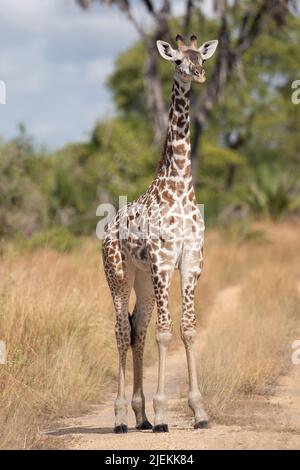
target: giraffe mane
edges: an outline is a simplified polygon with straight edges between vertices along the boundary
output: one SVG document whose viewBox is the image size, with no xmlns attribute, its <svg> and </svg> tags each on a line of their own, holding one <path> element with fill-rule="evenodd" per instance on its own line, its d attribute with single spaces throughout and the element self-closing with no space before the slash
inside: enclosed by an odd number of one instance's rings
<svg viewBox="0 0 300 470">
<path fill-rule="evenodd" d="M 166 153 L 168 140 L 168 131 L 166 131 L 166 133 L 165 138 L 163 142 L 164 142 L 162 148 L 161 155 L 160 159 L 157 164 L 157 171 L 160 171 L 164 162 L 164 158 Z"/>
</svg>

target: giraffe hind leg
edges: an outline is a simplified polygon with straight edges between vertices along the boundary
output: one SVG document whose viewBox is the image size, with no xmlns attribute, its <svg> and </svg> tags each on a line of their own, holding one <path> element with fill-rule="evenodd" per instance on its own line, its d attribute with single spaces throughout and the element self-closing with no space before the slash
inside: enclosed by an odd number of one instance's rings
<svg viewBox="0 0 300 470">
<path fill-rule="evenodd" d="M 127 402 L 125 394 L 125 373 L 127 352 L 130 346 L 131 340 L 131 328 L 128 316 L 128 303 L 134 280 L 135 270 L 132 265 L 128 260 L 125 270 L 120 275 L 117 271 L 114 265 L 110 265 L 104 250 L 104 264 L 106 276 L 111 293 L 115 309 L 116 315 L 115 331 L 116 339 L 119 355 L 119 366 L 118 387 L 117 396 L 115 402 L 115 433 L 125 433 L 128 431 L 127 422 Z"/>
<path fill-rule="evenodd" d="M 134 380 L 133 386 L 132 407 L 136 417 L 136 425 L 137 429 L 142 430 L 152 429 L 152 425 L 147 419 L 145 411 L 145 398 L 143 390 L 143 357 L 146 334 L 153 309 L 155 301 L 153 286 L 150 273 L 137 270 L 136 273 L 134 285 L 134 289 L 136 294 L 136 304 L 132 316 L 130 316 L 131 330 L 131 345 L 133 358 Z"/>
</svg>

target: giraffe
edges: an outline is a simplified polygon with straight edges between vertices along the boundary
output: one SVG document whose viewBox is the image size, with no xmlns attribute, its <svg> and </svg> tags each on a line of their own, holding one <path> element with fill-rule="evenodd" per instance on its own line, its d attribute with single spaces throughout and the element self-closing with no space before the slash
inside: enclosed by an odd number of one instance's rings
<svg viewBox="0 0 300 470">
<path fill-rule="evenodd" d="M 124 433 L 128 432 L 127 421 L 127 403 L 125 395 L 125 376 L 126 356 L 130 346 L 133 354 L 133 385 L 132 406 L 136 419 L 136 428 L 140 430 L 151 429 L 155 432 L 168 432 L 167 409 L 167 398 L 165 386 L 166 355 L 172 336 L 172 322 L 168 305 L 169 289 L 173 272 L 176 268 L 180 271 L 182 303 L 181 337 L 185 346 L 189 378 L 188 403 L 194 414 L 194 425 L 195 429 L 208 427 L 208 418 L 204 408 L 198 384 L 195 355 L 196 321 L 194 306 L 195 288 L 203 266 L 204 221 L 197 205 L 192 181 L 189 114 L 190 90 L 192 81 L 202 84 L 205 80 L 204 61 L 213 55 L 218 44 L 217 40 L 207 41 L 198 49 L 196 35 L 191 36 L 190 46 L 186 46 L 182 36 L 176 35 L 177 48 L 173 49 L 170 44 L 164 41 L 157 41 L 157 48 L 163 58 L 174 63 L 175 67 L 171 101 L 166 138 L 156 176 L 145 193 L 134 201 L 122 207 L 112 221 L 106 225 L 102 245 L 104 269 L 116 312 L 115 332 L 119 356 L 119 372 L 117 396 L 115 402 L 115 433 Z M 146 332 L 155 302 L 157 307 L 156 338 L 159 357 L 157 390 L 153 400 L 155 418 L 153 427 L 145 415 L 145 399 L 143 391 L 143 356 Z M 132 315 L 128 313 L 128 301 L 133 288 L 135 292 L 136 302 Z"/>
</svg>

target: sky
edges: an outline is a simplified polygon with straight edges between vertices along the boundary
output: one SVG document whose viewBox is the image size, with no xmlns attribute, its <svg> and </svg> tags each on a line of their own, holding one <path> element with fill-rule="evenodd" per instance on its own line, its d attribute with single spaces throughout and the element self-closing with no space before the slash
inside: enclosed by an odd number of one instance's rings
<svg viewBox="0 0 300 470">
<path fill-rule="evenodd" d="M 69 142 L 87 140 L 97 120 L 114 114 L 114 107 L 106 82 L 114 67 L 114 63 L 119 53 L 129 47 L 138 37 L 134 27 L 116 7 L 102 6 L 94 7 L 88 11 L 81 10 L 73 0 L 0 0 L 0 18 L 1 30 L 0 53 L 0 80 L 6 83 L 6 105 L 0 105 L 0 137 L 8 139 L 16 135 L 18 123 L 25 123 L 29 134 L 33 135 L 37 144 L 44 145 L 51 150 L 58 148 Z M 151 26 L 141 8 L 134 8 L 139 20 L 146 26 Z M 177 0 L 172 3 L 176 14 L 180 13 L 184 2 Z"/>
</svg>

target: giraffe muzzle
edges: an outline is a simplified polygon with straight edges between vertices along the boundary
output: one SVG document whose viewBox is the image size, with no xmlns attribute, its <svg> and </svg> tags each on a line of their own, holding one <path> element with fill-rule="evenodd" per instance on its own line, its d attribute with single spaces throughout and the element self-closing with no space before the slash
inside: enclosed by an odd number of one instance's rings
<svg viewBox="0 0 300 470">
<path fill-rule="evenodd" d="M 206 78 L 205 74 L 205 70 L 203 69 L 200 70 L 196 69 L 193 71 L 193 75 L 194 81 L 198 82 L 196 83 L 201 83 L 205 82 Z"/>
</svg>

